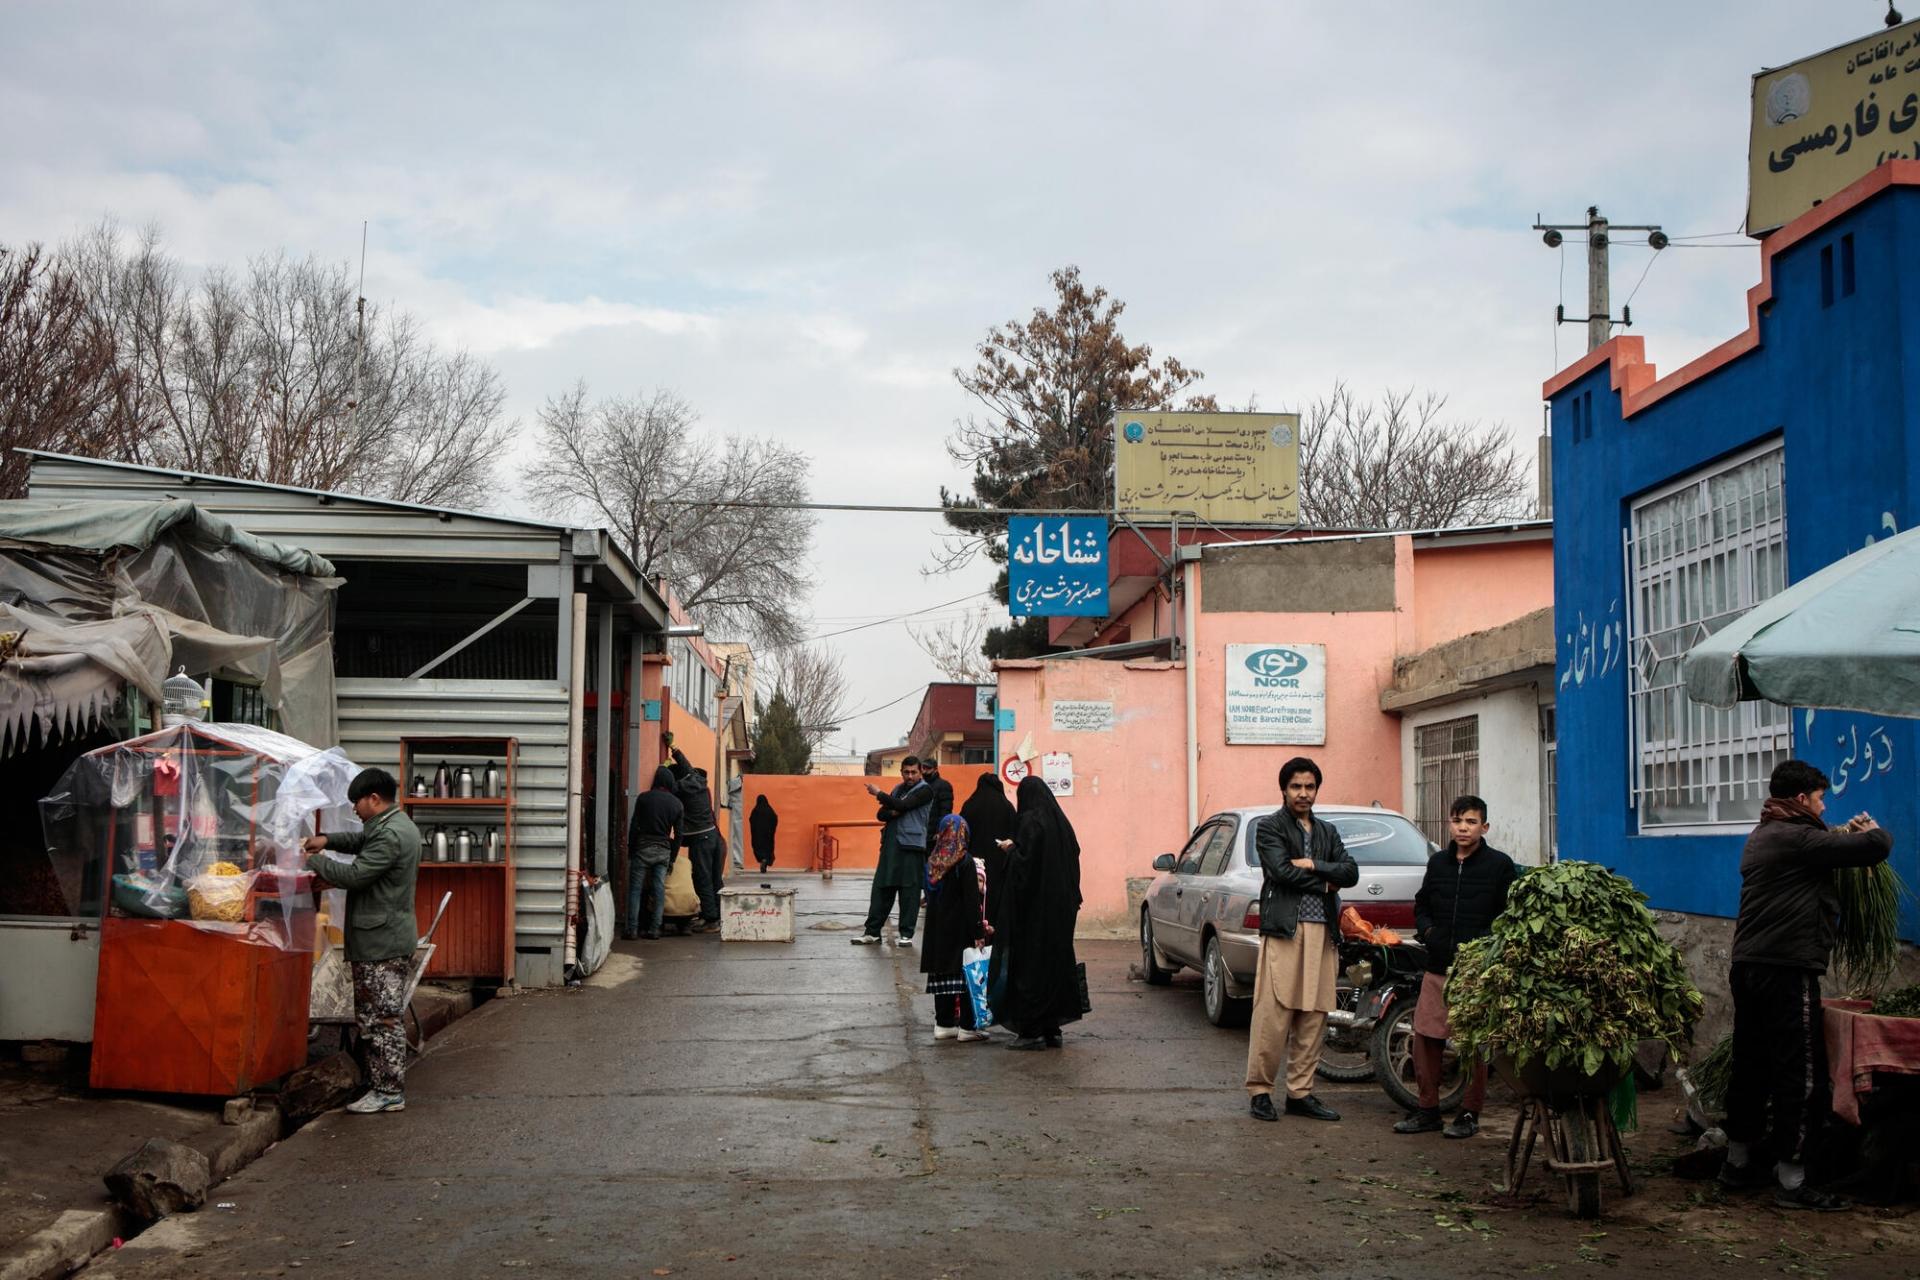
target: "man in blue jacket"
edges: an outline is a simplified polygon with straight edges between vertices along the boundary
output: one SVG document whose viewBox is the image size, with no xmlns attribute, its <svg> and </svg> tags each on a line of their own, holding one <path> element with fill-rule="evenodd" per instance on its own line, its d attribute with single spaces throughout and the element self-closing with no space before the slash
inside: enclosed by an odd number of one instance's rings
<svg viewBox="0 0 1920 1280">
<path fill-rule="evenodd" d="M 881 855 L 874 874 L 869 911 L 861 934 L 850 940 L 855 945 L 874 945 L 881 941 L 881 932 L 897 895 L 899 903 L 898 947 L 911 949 L 918 918 L 929 836 L 929 820 L 935 797 L 934 788 L 924 779 L 918 759 L 910 755 L 902 761 L 902 782 L 888 793 L 869 782 L 866 789 L 881 804 L 879 815 L 883 823 Z"/>
</svg>

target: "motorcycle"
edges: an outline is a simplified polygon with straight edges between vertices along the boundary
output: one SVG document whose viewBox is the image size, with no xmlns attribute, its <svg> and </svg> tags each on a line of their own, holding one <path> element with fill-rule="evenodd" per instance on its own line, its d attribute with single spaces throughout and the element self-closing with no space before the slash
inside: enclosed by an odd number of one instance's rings
<svg viewBox="0 0 1920 1280">
<path fill-rule="evenodd" d="M 1373 1077 L 1396 1103 L 1410 1112 L 1418 1107 L 1418 1086 L 1413 1064 L 1413 1020 L 1426 964 L 1426 948 L 1419 943 L 1404 941 L 1390 943 L 1343 937 L 1338 946 L 1342 979 L 1335 1010 L 1329 1013 L 1319 1075 L 1332 1081 L 1353 1082 Z M 1469 1078 L 1450 1041 L 1443 1060 L 1440 1109 L 1456 1108 L 1465 1092 Z"/>
</svg>

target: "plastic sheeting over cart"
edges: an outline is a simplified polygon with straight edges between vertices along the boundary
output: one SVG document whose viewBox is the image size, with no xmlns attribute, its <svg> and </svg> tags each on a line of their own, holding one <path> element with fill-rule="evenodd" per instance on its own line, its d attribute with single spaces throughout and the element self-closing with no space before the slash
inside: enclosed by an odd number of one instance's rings
<svg viewBox="0 0 1920 1280">
<path fill-rule="evenodd" d="M 313 877 L 304 868 L 299 841 L 319 827 L 330 832 L 359 829 L 345 793 L 357 769 L 338 748 L 322 750 L 279 733 L 244 724 L 184 724 L 94 750 L 76 760 L 41 804 L 42 825 L 55 876 L 70 913 L 179 921 L 261 945 L 313 950 Z"/>
</svg>

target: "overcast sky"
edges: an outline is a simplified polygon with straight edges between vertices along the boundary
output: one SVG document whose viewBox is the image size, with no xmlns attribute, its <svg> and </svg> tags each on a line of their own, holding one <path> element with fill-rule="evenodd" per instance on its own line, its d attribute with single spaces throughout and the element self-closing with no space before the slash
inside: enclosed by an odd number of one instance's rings
<svg viewBox="0 0 1920 1280">
<path fill-rule="evenodd" d="M 599 393 L 676 389 L 716 432 L 772 433 L 812 453 L 818 500 L 919 504 L 964 481 L 942 446 L 969 404 L 951 378 L 988 327 L 1046 302 L 1048 272 L 1068 262 L 1127 302 L 1125 334 L 1198 367 L 1221 399 L 1295 409 L 1343 378 L 1361 389 L 1411 386 L 1444 392 L 1461 418 L 1503 422 L 1526 448 L 1540 429 L 1540 382 L 1584 350 L 1584 331 L 1550 323 L 1564 286 L 1570 313 L 1584 314 L 1584 250 L 1544 248 L 1532 221 L 1577 221 L 1592 202 L 1613 218 L 1695 237 L 1738 230 L 1744 213 L 1749 76 L 1876 29 L 1886 6 L 1864 0 L 1721 4 L 967 4 L 244 4 L 9 0 L 0 34 L 0 242 L 61 241 L 104 216 L 160 227 L 170 250 L 192 266 L 231 264 L 276 248 L 346 261 L 369 221 L 368 296 L 417 314 L 445 344 L 466 346 L 502 371 L 518 418 L 582 376 Z M 813 568 L 818 633 L 984 590 L 986 570 L 926 577 L 939 527 L 934 517 L 846 515 L 821 520 Z M 1739 330 L 1758 253 L 1741 248 L 1617 249 L 1613 282 L 1659 366 L 1672 368 Z M 839 637 L 859 707 L 899 701 L 854 720 L 829 751 L 898 741 L 933 670 L 898 623 Z"/>
</svg>

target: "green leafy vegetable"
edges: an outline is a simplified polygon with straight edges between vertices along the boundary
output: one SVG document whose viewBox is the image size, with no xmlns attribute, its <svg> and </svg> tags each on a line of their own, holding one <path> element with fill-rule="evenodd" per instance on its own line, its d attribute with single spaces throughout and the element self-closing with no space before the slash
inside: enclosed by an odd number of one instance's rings
<svg viewBox="0 0 1920 1280">
<path fill-rule="evenodd" d="M 1463 1050 L 1480 1054 L 1503 1049 L 1521 1065 L 1539 1056 L 1550 1070 L 1570 1064 L 1590 1075 L 1607 1066 L 1626 1071 L 1638 1041 L 1658 1038 L 1677 1050 L 1702 1010 L 1703 1000 L 1687 976 L 1681 956 L 1659 934 L 1642 895 L 1626 880 L 1593 863 L 1563 861 L 1530 871 L 1514 884 L 1507 906 L 1488 936 L 1462 946 L 1451 971 L 1447 1000 L 1453 1032 Z"/>
<path fill-rule="evenodd" d="M 1880 1016 L 1908 1018 L 1920 1017 L 1920 983 L 1898 989 L 1875 1001 L 1871 1013 Z"/>
<path fill-rule="evenodd" d="M 1870 867 L 1844 868 L 1834 873 L 1833 880 L 1840 907 L 1837 928 L 1837 965 L 1845 972 L 1848 991 L 1864 995 L 1879 987 L 1891 974 L 1899 956 L 1898 918 L 1901 901 L 1908 891 L 1890 864 L 1883 862 Z"/>
</svg>

